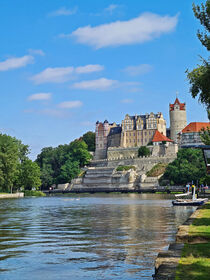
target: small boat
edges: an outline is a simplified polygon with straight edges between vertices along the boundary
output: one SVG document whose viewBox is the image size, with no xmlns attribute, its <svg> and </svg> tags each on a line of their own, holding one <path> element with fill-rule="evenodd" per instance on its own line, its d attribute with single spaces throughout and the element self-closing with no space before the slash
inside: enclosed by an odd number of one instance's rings
<svg viewBox="0 0 210 280">
<path fill-rule="evenodd" d="M 202 205 L 209 200 L 208 199 L 208 198 L 201 199 L 201 198 L 199 199 L 177 199 L 172 201 L 172 204 L 175 206 L 198 206 Z"/>
</svg>

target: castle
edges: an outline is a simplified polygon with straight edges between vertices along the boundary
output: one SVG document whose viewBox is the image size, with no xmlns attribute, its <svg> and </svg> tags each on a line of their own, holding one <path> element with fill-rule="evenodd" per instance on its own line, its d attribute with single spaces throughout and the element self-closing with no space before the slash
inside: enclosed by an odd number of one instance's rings
<svg viewBox="0 0 210 280">
<path fill-rule="evenodd" d="M 180 102 L 177 97 L 173 104 L 169 104 L 170 124 L 170 129 L 166 129 L 166 122 L 161 112 L 155 114 L 153 113 L 142 115 L 129 116 L 127 113 L 121 124 L 109 123 L 106 119 L 103 123 L 98 121 L 96 123 L 96 143 L 95 158 L 96 160 L 103 159 L 107 158 L 107 153 L 108 149 L 113 147 L 118 148 L 127 149 L 135 147 L 139 147 L 148 145 L 154 141 L 154 137 L 157 131 L 164 136 L 169 136 L 174 143 L 178 143 L 178 133 L 185 127 L 187 123 L 186 118 L 186 104 Z M 167 139 L 166 137 L 163 139 Z"/>
</svg>

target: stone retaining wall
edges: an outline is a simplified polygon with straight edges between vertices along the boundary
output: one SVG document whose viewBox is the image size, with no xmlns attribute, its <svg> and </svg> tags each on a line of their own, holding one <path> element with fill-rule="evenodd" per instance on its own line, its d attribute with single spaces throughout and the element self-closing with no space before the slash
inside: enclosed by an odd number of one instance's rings
<svg viewBox="0 0 210 280">
<path fill-rule="evenodd" d="M 20 198 L 24 197 L 24 193 L 22 192 L 18 193 L 8 194 L 0 194 L 0 199 L 3 198 Z"/>
</svg>

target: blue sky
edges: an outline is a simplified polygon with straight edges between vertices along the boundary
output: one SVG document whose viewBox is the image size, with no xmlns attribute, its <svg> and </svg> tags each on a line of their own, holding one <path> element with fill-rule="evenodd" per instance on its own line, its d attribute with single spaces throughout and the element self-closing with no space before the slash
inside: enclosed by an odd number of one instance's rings
<svg viewBox="0 0 210 280">
<path fill-rule="evenodd" d="M 173 103 L 178 90 L 179 100 L 187 103 L 187 121 L 208 121 L 204 107 L 191 97 L 189 93 L 189 87 L 185 72 L 186 68 L 193 69 L 199 62 L 199 55 L 208 56 L 196 36 L 196 30 L 201 27 L 192 12 L 192 1 L 180 1 L 152 0 L 148 1 L 134 0 L 109 1 L 83 0 L 8 0 L 0 2 L 0 92 L 1 96 L 0 111 L 0 131 L 21 139 L 23 143 L 30 145 L 33 160 L 43 147 L 68 143 L 88 131 L 95 129 L 95 122 L 104 120 L 121 122 L 127 112 L 131 115 L 162 112 L 169 128 L 169 103 Z M 196 1 L 197 5 L 202 2 Z"/>
</svg>

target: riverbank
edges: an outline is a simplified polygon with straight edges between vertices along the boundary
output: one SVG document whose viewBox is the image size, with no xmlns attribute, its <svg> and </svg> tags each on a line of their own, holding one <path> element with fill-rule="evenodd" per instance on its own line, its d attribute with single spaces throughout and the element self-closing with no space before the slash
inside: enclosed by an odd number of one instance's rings
<svg viewBox="0 0 210 280">
<path fill-rule="evenodd" d="M 22 192 L 18 192 L 20 193 L 11 193 L 13 194 L 9 193 L 0 193 L 0 199 L 9 198 L 20 198 L 24 197 L 24 193 Z"/>
<path fill-rule="evenodd" d="M 159 253 L 155 265 L 155 272 L 154 279 L 157 280 L 163 279 L 190 280 L 205 280 L 209 279 L 210 263 L 210 202 L 198 208 L 182 226 L 180 226 L 176 235 L 176 243 L 170 245 L 168 251 Z"/>
</svg>

